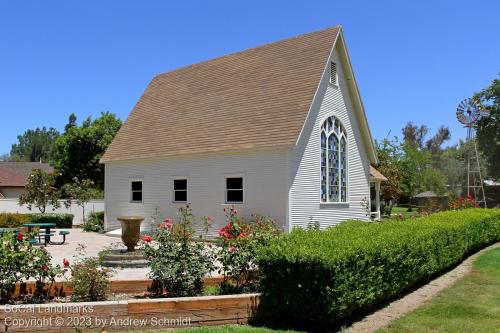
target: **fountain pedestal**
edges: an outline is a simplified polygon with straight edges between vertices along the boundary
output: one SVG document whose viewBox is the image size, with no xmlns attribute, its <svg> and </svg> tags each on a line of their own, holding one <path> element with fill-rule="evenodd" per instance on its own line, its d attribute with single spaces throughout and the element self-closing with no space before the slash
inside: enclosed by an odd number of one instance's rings
<svg viewBox="0 0 500 333">
<path fill-rule="evenodd" d="M 144 217 L 138 216 L 120 216 L 116 218 L 120 223 L 122 227 L 122 233 L 121 238 L 126 247 L 128 252 L 134 252 L 137 244 L 140 238 L 140 224 L 144 221 Z"/>
<path fill-rule="evenodd" d="M 142 252 L 135 249 L 140 238 L 140 227 L 145 217 L 137 216 L 121 216 L 116 218 L 120 223 L 122 227 L 121 239 L 126 247 L 126 249 L 118 249 L 110 251 L 103 256 L 103 265 L 109 267 L 136 268 L 147 266 L 147 261 L 145 260 Z"/>
</svg>

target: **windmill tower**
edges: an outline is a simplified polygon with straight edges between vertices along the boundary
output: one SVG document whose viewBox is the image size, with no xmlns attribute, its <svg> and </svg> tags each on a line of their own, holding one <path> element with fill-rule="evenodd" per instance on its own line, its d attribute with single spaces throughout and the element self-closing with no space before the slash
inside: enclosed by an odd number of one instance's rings
<svg viewBox="0 0 500 333">
<path fill-rule="evenodd" d="M 471 195 L 479 205 L 486 208 L 486 201 L 484 189 L 483 180 L 481 173 L 477 148 L 475 137 L 475 129 L 479 120 L 484 117 L 488 117 L 489 115 L 488 111 L 481 109 L 480 105 L 472 99 L 470 98 L 464 100 L 458 105 L 456 113 L 457 119 L 461 123 L 467 128 L 466 151 L 467 175 L 467 196 Z"/>
</svg>

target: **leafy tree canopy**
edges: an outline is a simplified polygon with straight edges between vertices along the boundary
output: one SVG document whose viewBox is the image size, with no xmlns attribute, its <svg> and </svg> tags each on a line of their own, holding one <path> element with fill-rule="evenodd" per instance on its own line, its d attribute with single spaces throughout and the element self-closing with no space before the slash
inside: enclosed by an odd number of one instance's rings
<svg viewBox="0 0 500 333">
<path fill-rule="evenodd" d="M 386 176 L 387 181 L 383 182 L 381 188 L 381 198 L 386 201 L 394 200 L 398 200 L 403 193 L 401 183 L 404 178 L 404 173 L 401 162 L 403 153 L 399 142 L 397 138 L 392 139 L 394 140 L 385 139 L 380 142 L 376 142 L 379 162 L 377 168 L 382 174 Z"/>
<path fill-rule="evenodd" d="M 59 197 L 59 192 L 55 186 L 55 175 L 52 173 L 48 173 L 40 169 L 34 169 L 30 175 L 24 191 L 19 198 L 19 205 L 26 205 L 30 211 L 34 205 L 41 213 L 45 213 L 47 206 L 51 205 L 55 209 L 61 206 L 58 201 Z"/>
<path fill-rule="evenodd" d="M 87 179 L 93 182 L 98 188 L 103 189 L 104 185 L 104 167 L 99 162 L 103 154 L 121 126 L 122 122 L 115 114 L 104 112 L 101 116 L 94 120 L 89 117 L 82 122 L 81 127 L 76 124 L 76 116 L 72 113 L 66 126 L 64 134 L 57 139 L 55 144 L 56 152 L 56 160 L 55 165 L 60 173 L 58 181 L 60 185 L 72 182 L 74 178 L 83 179 Z"/>
<path fill-rule="evenodd" d="M 481 103 L 482 107 L 490 112 L 490 116 L 479 121 L 477 128 L 477 140 L 479 149 L 483 152 L 488 163 L 488 172 L 489 176 L 500 181 L 500 79 L 494 79 L 490 86 L 487 87 L 473 97 Z"/>
<path fill-rule="evenodd" d="M 26 131 L 21 135 L 18 136 L 18 143 L 12 145 L 9 160 L 20 161 L 28 161 L 35 162 L 42 161 L 51 163 L 54 159 L 54 143 L 60 135 L 58 131 L 54 128 L 50 128 L 42 127 L 43 128 L 30 129 Z"/>
</svg>

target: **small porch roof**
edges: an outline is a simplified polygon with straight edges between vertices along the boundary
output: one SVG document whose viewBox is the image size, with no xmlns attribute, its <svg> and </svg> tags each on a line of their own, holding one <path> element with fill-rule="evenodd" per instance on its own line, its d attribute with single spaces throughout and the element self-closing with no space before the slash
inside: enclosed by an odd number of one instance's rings
<svg viewBox="0 0 500 333">
<path fill-rule="evenodd" d="M 387 179 L 385 176 L 372 166 L 370 164 L 370 182 L 374 183 L 375 182 L 387 181 Z"/>
</svg>

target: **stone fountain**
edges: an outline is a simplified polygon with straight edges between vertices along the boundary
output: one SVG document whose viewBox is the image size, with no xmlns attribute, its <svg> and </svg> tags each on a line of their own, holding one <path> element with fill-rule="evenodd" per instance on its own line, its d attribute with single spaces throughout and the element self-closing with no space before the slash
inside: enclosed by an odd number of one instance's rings
<svg viewBox="0 0 500 333">
<path fill-rule="evenodd" d="M 121 216 L 116 218 L 120 223 L 122 227 L 122 233 L 121 238 L 123 242 L 127 248 L 127 252 L 134 252 L 138 242 L 140 238 L 140 228 L 141 224 L 144 220 L 144 217 L 138 216 Z"/>
<path fill-rule="evenodd" d="M 140 239 L 140 230 L 141 224 L 144 220 L 144 217 L 140 216 L 121 216 L 117 218 L 121 225 L 121 238 L 123 243 L 126 247 L 126 249 L 117 249 L 109 251 L 106 255 L 103 256 L 103 265 L 109 267 L 122 267 L 131 268 L 146 267 L 148 262 L 144 258 L 142 251 L 136 250 L 136 247 Z"/>
</svg>

